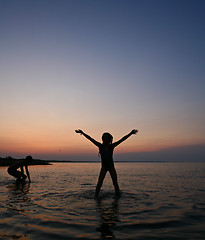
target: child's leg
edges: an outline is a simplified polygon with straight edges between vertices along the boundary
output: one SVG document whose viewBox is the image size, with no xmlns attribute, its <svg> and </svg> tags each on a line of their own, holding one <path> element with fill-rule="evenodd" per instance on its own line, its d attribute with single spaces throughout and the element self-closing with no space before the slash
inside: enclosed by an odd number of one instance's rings
<svg viewBox="0 0 205 240">
<path fill-rule="evenodd" d="M 113 183 L 113 184 L 115 188 L 115 192 L 117 193 L 121 192 L 120 191 L 117 179 L 117 174 L 115 168 L 113 168 L 109 170 Z"/>
<path fill-rule="evenodd" d="M 8 169 L 8 173 L 12 176 L 16 178 L 18 180 L 20 180 L 22 176 L 22 173 L 19 171 L 15 169 L 9 168 Z"/>
<path fill-rule="evenodd" d="M 98 182 L 96 188 L 95 195 L 98 196 L 100 191 L 100 189 L 102 185 L 104 179 L 107 171 L 106 169 L 101 168 L 100 174 L 99 175 Z"/>
<path fill-rule="evenodd" d="M 16 176 L 16 182 L 18 185 L 21 181 L 23 175 L 25 175 L 21 172 L 16 170 L 16 171 L 13 175 L 15 178 Z"/>
<path fill-rule="evenodd" d="M 24 182 L 26 180 L 27 176 L 26 175 L 22 173 L 22 178 L 21 178 Z"/>
</svg>

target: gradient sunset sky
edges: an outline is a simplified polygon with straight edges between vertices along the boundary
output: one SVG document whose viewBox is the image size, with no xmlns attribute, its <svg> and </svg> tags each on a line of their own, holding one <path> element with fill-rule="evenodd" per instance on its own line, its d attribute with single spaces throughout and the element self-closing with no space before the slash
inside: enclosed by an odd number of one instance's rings
<svg viewBox="0 0 205 240">
<path fill-rule="evenodd" d="M 36 158 L 48 159 L 81 160 L 88 160 L 90 156 L 97 160 L 97 148 L 73 130 L 80 128 L 100 142 L 103 131 L 109 131 L 116 141 L 136 127 L 140 134 L 131 137 L 116 149 L 117 154 L 122 154 L 128 161 L 130 156 L 136 153 L 163 152 L 179 149 L 191 151 L 197 146 L 205 147 L 205 12 L 205 0 L 93 0 L 28 0 L 22 1 L 0 0 L 0 157 L 10 156 L 17 157 L 23 157 L 29 154 Z"/>
</svg>

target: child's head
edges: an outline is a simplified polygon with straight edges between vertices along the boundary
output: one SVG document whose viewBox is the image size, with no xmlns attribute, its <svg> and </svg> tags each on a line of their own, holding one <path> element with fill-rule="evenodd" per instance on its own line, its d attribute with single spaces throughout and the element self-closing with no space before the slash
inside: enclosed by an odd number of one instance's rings
<svg viewBox="0 0 205 240">
<path fill-rule="evenodd" d="M 106 132 L 107 133 L 103 133 L 102 138 L 103 144 L 112 144 L 113 138 L 113 137 L 110 133 Z"/>
<path fill-rule="evenodd" d="M 27 156 L 25 159 L 26 162 L 30 162 L 32 160 L 32 156 Z"/>
</svg>

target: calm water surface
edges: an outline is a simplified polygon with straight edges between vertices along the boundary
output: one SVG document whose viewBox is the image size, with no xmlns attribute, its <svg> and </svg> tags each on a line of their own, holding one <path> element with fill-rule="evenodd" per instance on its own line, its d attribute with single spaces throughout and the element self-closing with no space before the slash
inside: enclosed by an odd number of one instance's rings
<svg viewBox="0 0 205 240">
<path fill-rule="evenodd" d="M 31 166 L 30 171 L 32 182 L 17 186 L 11 176 L 7 174 L 5 166 L 0 168 L 0 239 L 52 239 L 128 239 L 137 239 L 142 240 L 157 239 L 184 239 L 188 240 L 205 239 L 205 163 L 115 163 L 122 193 L 119 197 L 115 196 L 109 173 L 106 177 L 102 190 L 98 199 L 93 196 L 101 163 L 56 163 L 51 166 Z"/>
</svg>

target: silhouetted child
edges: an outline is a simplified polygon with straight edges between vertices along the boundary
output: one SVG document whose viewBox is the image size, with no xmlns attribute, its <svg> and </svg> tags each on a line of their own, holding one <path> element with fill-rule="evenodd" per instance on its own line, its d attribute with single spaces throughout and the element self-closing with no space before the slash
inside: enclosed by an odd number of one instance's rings
<svg viewBox="0 0 205 240">
<path fill-rule="evenodd" d="M 28 176 L 29 182 L 31 182 L 30 175 L 28 170 L 28 166 L 29 162 L 33 159 L 32 158 L 31 156 L 27 156 L 24 160 L 20 160 L 16 161 L 9 167 L 7 171 L 11 176 L 15 177 L 17 182 L 24 181 Z M 22 167 L 25 167 L 25 169 L 27 176 L 24 174 L 24 168 Z M 19 168 L 22 170 L 20 171 L 16 170 Z"/>
<path fill-rule="evenodd" d="M 117 179 L 117 174 L 114 166 L 113 157 L 113 152 L 114 148 L 124 141 L 133 134 L 137 134 L 138 130 L 134 129 L 128 134 L 123 137 L 119 141 L 112 143 L 113 139 L 112 135 L 109 133 L 103 133 L 102 138 L 102 143 L 99 142 L 92 138 L 81 130 L 79 129 L 74 132 L 79 133 L 86 137 L 89 140 L 99 148 L 99 152 L 101 156 L 101 163 L 102 165 L 97 184 L 95 194 L 97 196 L 99 195 L 100 189 L 103 183 L 103 181 L 108 170 L 110 174 L 115 188 L 115 192 L 118 194 L 120 191 Z"/>
</svg>

